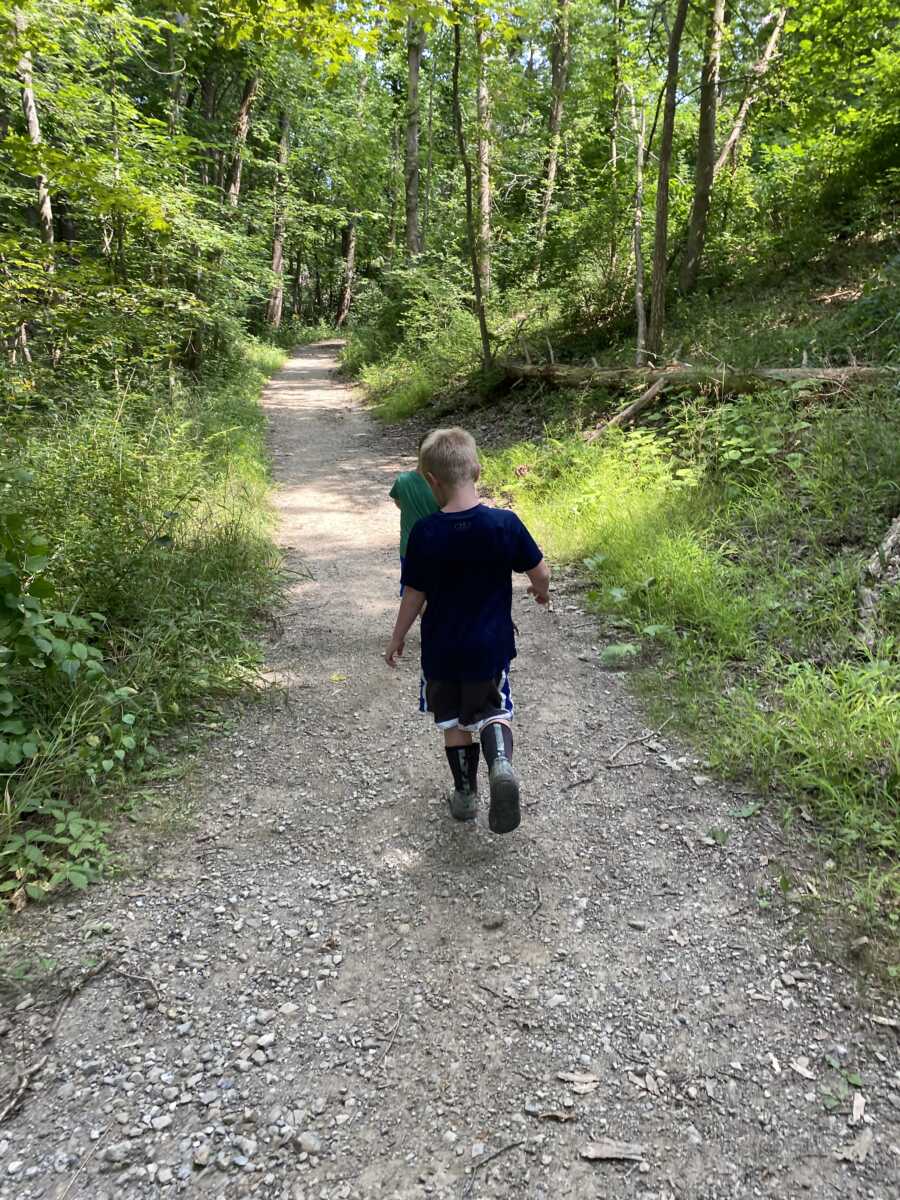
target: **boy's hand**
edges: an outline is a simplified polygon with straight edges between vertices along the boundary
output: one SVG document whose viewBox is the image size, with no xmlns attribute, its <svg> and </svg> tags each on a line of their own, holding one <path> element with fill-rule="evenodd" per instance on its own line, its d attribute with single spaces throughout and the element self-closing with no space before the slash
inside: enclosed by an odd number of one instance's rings
<svg viewBox="0 0 900 1200">
<path fill-rule="evenodd" d="M 532 585 L 527 588 L 528 594 L 533 596 L 536 602 L 540 605 L 546 605 L 550 603 L 549 590 L 544 590 Z"/>
<path fill-rule="evenodd" d="M 384 655 L 385 662 L 392 668 L 396 668 L 398 658 L 402 657 L 405 645 L 405 639 L 399 639 L 395 637 L 391 641 Z"/>
</svg>

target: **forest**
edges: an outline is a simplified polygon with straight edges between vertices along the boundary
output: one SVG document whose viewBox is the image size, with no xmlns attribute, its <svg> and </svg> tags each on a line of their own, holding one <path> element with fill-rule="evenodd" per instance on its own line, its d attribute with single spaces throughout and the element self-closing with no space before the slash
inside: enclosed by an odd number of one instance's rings
<svg viewBox="0 0 900 1200">
<path fill-rule="evenodd" d="M 269 473 L 258 391 L 288 347 L 340 333 L 346 372 L 361 381 L 381 421 L 491 423 L 483 473 L 493 495 L 533 524 L 552 560 L 578 565 L 608 637 L 599 666 L 632 672 L 652 711 L 673 715 L 716 770 L 752 778 L 764 803 L 825 841 L 824 884 L 856 918 L 892 932 L 900 918 L 900 244 L 900 22 L 889 0 L 551 0 L 426 2 L 26 0 L 3 4 L 0 68 L 0 590 L 0 894 L 13 909 L 102 876 L 115 814 L 136 811 L 189 729 L 216 724 L 217 701 L 254 677 L 260 631 L 282 585 L 267 499 Z"/>
</svg>

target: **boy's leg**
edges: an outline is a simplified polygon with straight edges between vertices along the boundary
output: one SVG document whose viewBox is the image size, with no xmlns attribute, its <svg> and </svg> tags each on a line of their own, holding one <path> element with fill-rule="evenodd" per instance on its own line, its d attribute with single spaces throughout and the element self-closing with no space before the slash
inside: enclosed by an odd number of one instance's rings
<svg viewBox="0 0 900 1200">
<path fill-rule="evenodd" d="M 479 744 L 473 742 L 471 733 L 457 727 L 444 731 L 445 751 L 454 782 L 454 794 L 450 801 L 451 815 L 458 820 L 473 820 L 477 812 L 477 775 L 480 752 Z"/>
<path fill-rule="evenodd" d="M 449 800 L 451 815 L 457 820 L 464 821 L 473 820 L 477 813 L 477 775 L 481 748 L 473 739 L 471 731 L 459 727 L 459 684 L 428 681 L 424 689 L 424 702 L 426 709 L 434 715 L 436 723 L 443 733 L 446 755 L 454 781 L 454 791 Z"/>
<path fill-rule="evenodd" d="M 513 748 L 512 730 L 507 720 L 494 718 L 482 726 L 480 736 L 481 744 L 490 774 L 490 789 L 491 801 L 488 819 L 491 830 L 496 833 L 512 832 L 520 823 L 519 785 L 511 763 Z"/>
</svg>

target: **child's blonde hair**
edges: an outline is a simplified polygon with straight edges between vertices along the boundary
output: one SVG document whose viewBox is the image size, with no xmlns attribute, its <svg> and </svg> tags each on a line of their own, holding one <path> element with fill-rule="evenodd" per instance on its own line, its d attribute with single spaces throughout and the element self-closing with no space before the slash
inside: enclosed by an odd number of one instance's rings
<svg viewBox="0 0 900 1200">
<path fill-rule="evenodd" d="M 480 470 L 476 442 L 469 432 L 459 427 L 448 427 L 435 430 L 428 434 L 420 446 L 419 457 L 420 470 L 425 474 L 429 474 L 443 484 L 453 486 L 478 480 Z"/>
</svg>

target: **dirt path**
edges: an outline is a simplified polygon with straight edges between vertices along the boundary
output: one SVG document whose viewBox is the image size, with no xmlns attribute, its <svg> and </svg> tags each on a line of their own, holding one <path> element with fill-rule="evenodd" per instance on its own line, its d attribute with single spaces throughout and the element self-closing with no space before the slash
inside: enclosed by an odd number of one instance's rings
<svg viewBox="0 0 900 1200">
<path fill-rule="evenodd" d="M 130 978 L 108 967 L 71 999 L 50 1042 L 52 987 L 24 988 L 0 1018 L 0 1097 L 14 1085 L 14 1073 L 49 1055 L 19 1113 L 0 1126 L 0 1197 L 109 1200 L 180 1194 L 308 1200 L 381 1197 L 702 1198 L 857 1196 L 887 1200 L 900 1194 L 900 1066 L 896 1025 L 874 1023 L 850 977 L 817 961 L 779 904 L 761 908 L 781 847 L 774 829 L 732 815 L 747 799 L 716 785 L 663 734 L 621 747 L 650 733 L 621 676 L 598 670 L 589 642 L 596 635 L 570 594 L 548 616 L 516 595 L 521 654 L 514 675 L 525 804 L 523 827 L 508 838 L 450 821 L 443 802 L 447 770 L 434 734 L 414 712 L 417 645 L 395 674 L 380 659 L 397 600 L 396 513 L 386 494 L 401 460 L 336 378 L 333 346 L 301 351 L 268 388 L 282 539 L 297 575 L 270 667 L 284 687 L 247 711 L 175 788 L 177 806 L 194 814 L 189 828 L 168 834 L 148 871 L 16 923 L 17 951 L 83 972 L 88 961 L 110 957 Z M 639 1146 L 626 1161 L 584 1161 L 579 1151 L 606 1138 Z M 837 1159 L 835 1147 L 853 1147 L 860 1164 Z"/>
</svg>

